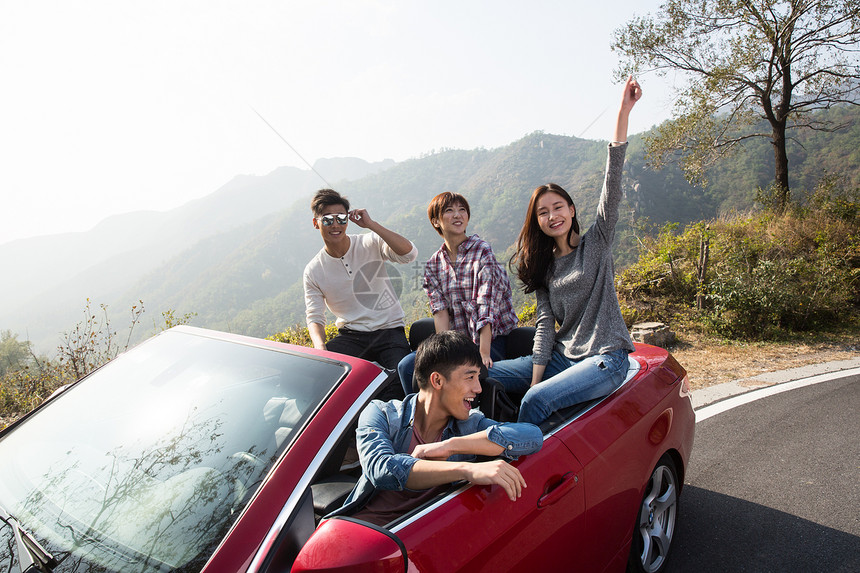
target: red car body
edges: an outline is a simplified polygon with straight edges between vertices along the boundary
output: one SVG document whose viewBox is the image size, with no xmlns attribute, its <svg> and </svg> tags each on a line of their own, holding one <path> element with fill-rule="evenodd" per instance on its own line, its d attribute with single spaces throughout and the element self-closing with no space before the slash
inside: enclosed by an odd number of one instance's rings
<svg viewBox="0 0 860 573">
<path fill-rule="evenodd" d="M 500 487 L 458 483 L 428 504 L 381 528 L 349 517 L 321 519 L 341 504 L 361 469 L 346 462 L 359 413 L 389 380 L 390 373 L 365 360 L 312 349 L 188 327 L 177 327 L 140 345 L 54 397 L 0 434 L 0 570 L 34 551 L 21 541 L 25 531 L 43 547 L 32 558 L 51 562 L 54 571 L 202 571 L 206 573 L 305 571 L 329 572 L 580 571 L 658 571 L 664 566 L 675 525 L 677 502 L 693 443 L 695 422 L 685 370 L 663 349 L 638 344 L 626 382 L 609 396 L 564 412 L 545 424 L 542 450 L 514 461 L 527 483 L 521 498 L 512 503 Z M 285 397 L 308 396 L 286 430 L 271 423 L 270 404 L 284 404 Z"/>
<path fill-rule="evenodd" d="M 342 519 L 324 520 L 297 555 L 292 571 L 623 571 L 627 564 L 640 503 L 653 470 L 664 455 L 671 456 L 679 473 L 677 483 L 679 489 L 693 443 L 695 421 L 685 371 L 665 349 L 640 344 L 632 357 L 640 366 L 639 371 L 616 392 L 546 435 L 541 451 L 514 462 L 528 483 L 521 499 L 511 503 L 499 487 L 463 485 L 418 514 L 384 531 L 373 526 Z M 368 399 L 368 387 L 379 382 L 380 368 L 358 359 L 302 348 L 293 350 L 333 357 L 348 363 L 352 370 L 270 475 L 247 510 L 205 567 L 204 572 L 287 570 L 274 556 L 303 489 L 307 488 L 332 436 L 348 425 Z"/>
</svg>

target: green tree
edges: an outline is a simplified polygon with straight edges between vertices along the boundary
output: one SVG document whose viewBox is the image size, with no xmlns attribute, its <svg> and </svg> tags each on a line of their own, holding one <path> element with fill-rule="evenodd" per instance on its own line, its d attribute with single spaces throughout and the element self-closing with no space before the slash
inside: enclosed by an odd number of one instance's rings
<svg viewBox="0 0 860 573">
<path fill-rule="evenodd" d="M 17 335 L 8 330 L 0 332 L 0 376 L 4 376 L 8 372 L 13 372 L 22 368 L 29 362 L 30 356 L 30 347 L 29 342 L 18 340 Z"/>
<path fill-rule="evenodd" d="M 775 171 L 772 194 L 776 212 L 782 212 L 790 198 L 787 145 L 787 131 L 802 127 L 832 131 L 844 127 L 812 117 L 810 112 L 843 103 L 858 105 L 856 89 L 860 80 L 860 4 L 855 0 L 668 0 L 655 16 L 635 17 L 614 34 L 613 49 L 625 57 L 618 75 L 652 70 L 662 76 L 672 71 L 680 81 L 673 119 L 661 125 L 649 142 L 649 158 L 658 166 L 678 157 L 690 183 L 707 183 L 704 170 L 717 159 L 734 150 L 742 141 L 755 137 L 768 137 L 773 146 Z M 768 121 L 770 132 L 750 132 L 743 130 L 762 117 Z"/>
</svg>

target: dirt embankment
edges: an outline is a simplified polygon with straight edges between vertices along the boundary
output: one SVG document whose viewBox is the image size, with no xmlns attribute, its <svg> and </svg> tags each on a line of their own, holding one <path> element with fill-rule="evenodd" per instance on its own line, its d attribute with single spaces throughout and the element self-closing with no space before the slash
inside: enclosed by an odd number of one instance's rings
<svg viewBox="0 0 860 573">
<path fill-rule="evenodd" d="M 742 380 L 765 373 L 827 362 L 851 359 L 860 356 L 860 336 L 850 333 L 833 337 L 829 341 L 807 342 L 754 343 L 698 341 L 694 335 L 683 333 L 679 337 L 680 342 L 669 350 L 687 371 L 692 389 L 697 389 L 735 380 Z"/>
</svg>

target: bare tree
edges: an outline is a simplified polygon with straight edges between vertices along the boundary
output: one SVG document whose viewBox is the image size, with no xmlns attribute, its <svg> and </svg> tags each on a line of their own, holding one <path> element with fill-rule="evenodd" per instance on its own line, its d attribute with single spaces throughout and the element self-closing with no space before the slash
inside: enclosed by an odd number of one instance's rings
<svg viewBox="0 0 860 573">
<path fill-rule="evenodd" d="M 635 17 L 614 34 L 613 49 L 625 57 L 618 74 L 653 72 L 662 75 L 675 71 L 681 78 L 673 119 L 660 126 L 648 142 L 649 159 L 657 166 L 678 158 L 690 183 L 706 184 L 705 169 L 744 140 L 755 137 L 769 137 L 774 149 L 774 208 L 782 212 L 790 196 L 788 158 L 786 147 L 788 130 L 803 127 L 830 131 L 845 127 L 825 122 L 812 112 L 843 103 L 857 105 L 860 78 L 860 4 L 857 0 L 667 0 L 655 16 Z M 749 127 L 763 118 L 770 124 L 771 133 L 749 132 Z"/>
</svg>

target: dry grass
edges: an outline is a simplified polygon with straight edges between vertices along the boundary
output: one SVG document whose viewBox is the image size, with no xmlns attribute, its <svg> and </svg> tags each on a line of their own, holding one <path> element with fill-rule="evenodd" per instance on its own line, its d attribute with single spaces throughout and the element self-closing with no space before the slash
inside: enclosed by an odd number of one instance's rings
<svg viewBox="0 0 860 573">
<path fill-rule="evenodd" d="M 684 331 L 676 332 L 679 342 L 669 350 L 687 371 L 692 389 L 698 389 L 730 381 L 747 379 L 760 374 L 831 361 L 851 359 L 860 356 L 860 338 L 856 330 L 844 332 L 810 335 L 792 342 L 748 343 L 708 339 L 694 332 Z"/>
</svg>

